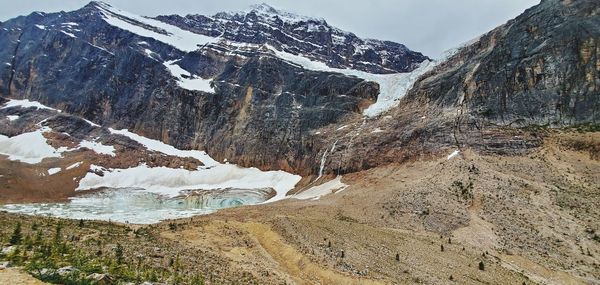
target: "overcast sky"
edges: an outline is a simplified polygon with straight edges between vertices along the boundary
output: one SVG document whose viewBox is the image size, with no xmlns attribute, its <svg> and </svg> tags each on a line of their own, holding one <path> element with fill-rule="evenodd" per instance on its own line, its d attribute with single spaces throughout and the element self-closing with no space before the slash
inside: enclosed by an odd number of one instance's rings
<svg viewBox="0 0 600 285">
<path fill-rule="evenodd" d="M 436 57 L 443 51 L 470 40 L 517 16 L 529 7 L 538 4 L 541 0 L 359 0 L 204 0 L 104 0 L 114 6 L 138 14 L 149 16 L 165 14 L 214 14 L 220 11 L 235 11 L 244 10 L 252 4 L 263 2 L 275 7 L 304 15 L 325 18 L 331 25 L 354 33 L 361 37 L 395 41 L 405 44 L 411 49 L 422 52 L 431 57 Z M 78 9 L 90 1 L 87 0 L 0 0 L 0 22 L 21 15 L 25 15 L 35 11 L 53 12 L 63 10 L 68 11 Z"/>
</svg>

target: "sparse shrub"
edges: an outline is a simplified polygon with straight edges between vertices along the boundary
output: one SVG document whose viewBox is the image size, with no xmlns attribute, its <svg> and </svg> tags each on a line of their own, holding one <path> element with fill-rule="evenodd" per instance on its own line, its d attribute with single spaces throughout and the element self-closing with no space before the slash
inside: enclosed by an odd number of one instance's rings
<svg viewBox="0 0 600 285">
<path fill-rule="evenodd" d="M 473 197 L 473 181 L 469 179 L 469 182 L 465 184 L 462 181 L 456 180 L 452 183 L 450 188 L 448 189 L 451 191 L 455 193 L 456 193 L 457 197 L 461 198 L 464 200 L 468 201 L 472 199 Z"/>
<path fill-rule="evenodd" d="M 480 261 L 478 267 L 479 265 L 479 270 L 483 271 L 485 270 L 485 266 L 483 262 L 484 261 Z"/>
<path fill-rule="evenodd" d="M 117 243 L 115 250 L 115 256 L 117 263 L 118 264 L 122 264 L 123 260 L 123 248 L 121 244 L 119 243 Z"/>
</svg>

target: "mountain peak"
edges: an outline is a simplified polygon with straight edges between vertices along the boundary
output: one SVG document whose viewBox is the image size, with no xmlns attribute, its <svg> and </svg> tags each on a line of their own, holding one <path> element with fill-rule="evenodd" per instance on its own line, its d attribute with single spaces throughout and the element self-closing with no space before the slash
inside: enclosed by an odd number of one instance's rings
<svg viewBox="0 0 600 285">
<path fill-rule="evenodd" d="M 112 7 L 113 6 L 108 3 L 103 1 L 97 0 L 93 0 L 83 7 L 85 8 L 100 9 L 108 7 Z"/>
<path fill-rule="evenodd" d="M 258 4 L 254 4 L 249 7 L 249 10 L 252 11 L 258 11 L 270 13 L 277 13 L 278 11 L 278 10 L 268 4 L 263 2 L 263 3 Z"/>
<path fill-rule="evenodd" d="M 251 5 L 249 8 L 243 11 L 219 13 L 221 15 L 247 15 L 252 13 L 262 18 L 270 19 L 276 17 L 280 18 L 284 22 L 292 23 L 312 21 L 317 22 L 325 22 L 324 18 L 319 18 L 304 16 L 293 12 L 280 9 L 274 7 L 268 4 L 263 2 L 263 3 Z"/>
<path fill-rule="evenodd" d="M 93 0 L 89 2 L 86 6 L 106 6 L 106 5 L 110 6 L 111 5 L 107 3 L 99 0 Z"/>
</svg>

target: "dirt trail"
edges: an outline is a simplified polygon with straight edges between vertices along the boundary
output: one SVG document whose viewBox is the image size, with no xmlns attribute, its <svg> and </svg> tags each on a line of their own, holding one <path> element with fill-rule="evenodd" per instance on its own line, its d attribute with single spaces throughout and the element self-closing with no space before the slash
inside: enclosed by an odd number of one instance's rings
<svg viewBox="0 0 600 285">
<path fill-rule="evenodd" d="M 493 224 L 482 219 L 478 213 L 482 209 L 481 195 L 478 193 L 474 193 L 473 202 L 468 208 L 470 219 L 469 225 L 455 230 L 453 234 L 456 239 L 464 243 L 469 244 L 483 250 L 483 251 L 494 252 L 499 247 L 497 235 L 493 232 Z"/>
<path fill-rule="evenodd" d="M 16 268 L 9 268 L 0 270 L 0 284 L 10 284 L 31 285 L 41 285 L 50 284 L 41 281 L 22 271 Z"/>
<path fill-rule="evenodd" d="M 315 263 L 308 257 L 287 242 L 267 224 L 258 222 L 243 222 L 212 220 L 210 222 L 199 227 L 194 227 L 178 232 L 167 231 L 162 233 L 163 237 L 173 240 L 185 240 L 188 244 L 199 248 L 217 250 L 229 259 L 231 268 L 245 268 L 249 266 L 255 269 L 259 268 L 270 275 L 286 280 L 286 283 L 301 284 L 387 284 L 378 281 L 348 276 Z"/>
<path fill-rule="evenodd" d="M 506 268 L 515 271 L 523 272 L 523 274 L 535 282 L 540 284 L 557 285 L 582 285 L 586 283 L 577 279 L 570 275 L 564 272 L 549 269 L 530 260 L 519 256 L 501 254 L 500 257 L 502 261 L 502 265 Z"/>
<path fill-rule="evenodd" d="M 279 263 L 280 269 L 290 275 L 296 283 L 301 284 L 385 284 L 385 283 L 372 280 L 353 278 L 325 268 L 313 262 L 293 247 L 282 240 L 281 236 L 275 232 L 267 225 L 259 223 L 247 223 L 243 225 L 251 235 L 255 237 L 262 247 L 273 259 Z"/>
</svg>

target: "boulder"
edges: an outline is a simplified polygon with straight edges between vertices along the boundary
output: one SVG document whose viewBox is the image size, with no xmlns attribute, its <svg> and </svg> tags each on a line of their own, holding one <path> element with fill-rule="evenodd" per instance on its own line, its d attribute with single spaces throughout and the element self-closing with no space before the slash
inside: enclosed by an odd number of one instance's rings
<svg viewBox="0 0 600 285">
<path fill-rule="evenodd" d="M 113 278 L 107 274 L 94 273 L 89 275 L 86 278 L 95 282 L 95 284 L 101 285 L 105 285 L 114 284 L 115 282 Z"/>
<path fill-rule="evenodd" d="M 80 271 L 76 268 L 72 266 L 67 266 L 58 269 L 57 272 L 60 276 L 65 276 L 75 272 L 76 272 Z"/>
</svg>

